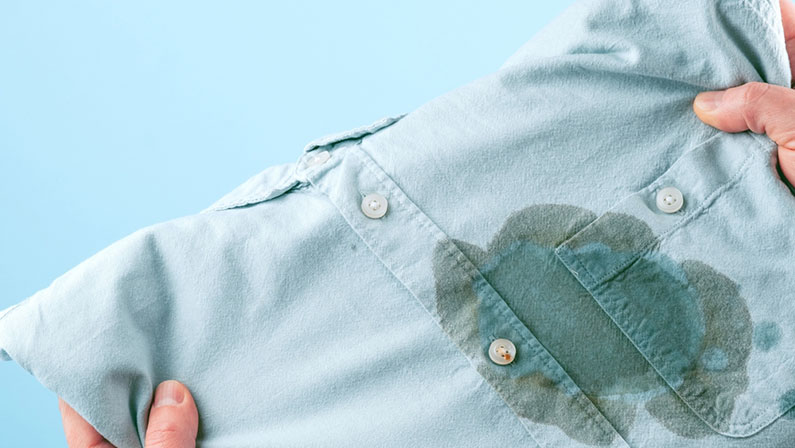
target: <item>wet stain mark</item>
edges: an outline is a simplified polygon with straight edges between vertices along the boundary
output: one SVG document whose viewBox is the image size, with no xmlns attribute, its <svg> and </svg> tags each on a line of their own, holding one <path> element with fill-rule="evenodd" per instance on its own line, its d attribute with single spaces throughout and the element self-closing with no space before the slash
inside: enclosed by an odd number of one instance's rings
<svg viewBox="0 0 795 448">
<path fill-rule="evenodd" d="M 786 411 L 781 417 L 790 420 L 795 420 L 795 407 L 793 407 L 793 403 L 795 403 L 795 388 L 789 390 L 783 394 L 779 400 L 780 410 L 782 412 Z"/>
<path fill-rule="evenodd" d="M 494 313 L 478 295 L 477 287 L 465 270 L 459 268 L 445 241 L 434 250 L 437 309 L 443 328 L 463 350 L 482 360 L 477 370 L 491 383 L 518 414 L 534 422 L 552 424 L 577 441 L 595 446 L 611 444 L 612 435 L 587 418 L 580 399 L 592 402 L 622 435 L 631 430 L 640 405 L 662 425 L 678 435 L 696 440 L 715 433 L 686 406 L 590 294 L 555 256 L 554 249 L 598 217 L 591 210 L 564 204 L 540 204 L 513 212 L 484 249 L 459 239 L 451 241 L 467 256 L 510 308 L 581 390 L 574 394 L 561 384 L 560 372 L 543 362 L 543 356 L 518 354 L 510 369 L 496 369 L 484 355 L 496 323 Z M 735 282 L 706 264 L 692 259 L 678 262 L 653 249 L 614 279 L 615 285 L 623 285 L 622 296 L 633 298 L 633 312 L 642 312 L 655 347 L 676 347 L 679 391 L 703 388 L 704 400 L 719 402 L 721 416 L 730 415 L 736 397 L 748 387 L 746 366 L 752 345 L 752 324 L 746 304 Z M 643 250 L 654 235 L 645 223 L 631 215 L 611 214 L 610 235 L 600 235 L 601 257 L 623 257 Z M 753 340 L 773 341 L 771 330 L 764 330 Z"/>
<path fill-rule="evenodd" d="M 775 322 L 769 321 L 764 321 L 757 324 L 754 330 L 753 337 L 753 342 L 755 347 L 762 351 L 768 351 L 776 346 L 779 342 L 782 336 L 782 330 Z"/>
</svg>

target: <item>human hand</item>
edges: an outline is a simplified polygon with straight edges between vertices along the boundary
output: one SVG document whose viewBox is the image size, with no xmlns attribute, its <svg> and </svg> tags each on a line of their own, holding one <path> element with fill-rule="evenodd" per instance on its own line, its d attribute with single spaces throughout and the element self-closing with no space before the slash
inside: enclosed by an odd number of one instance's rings
<svg viewBox="0 0 795 448">
<path fill-rule="evenodd" d="M 146 448 L 176 448 L 195 447 L 195 443 L 198 429 L 198 413 L 193 399 L 187 387 L 176 381 L 170 380 L 162 382 L 158 385 L 150 412 L 144 444 Z M 114 448 L 111 444 L 63 400 L 59 398 L 59 404 L 67 443 L 70 448 Z"/>
<path fill-rule="evenodd" d="M 693 106 L 696 115 L 705 123 L 724 131 L 733 133 L 750 130 L 756 133 L 764 133 L 778 144 L 778 160 L 782 172 L 791 185 L 795 186 L 795 89 L 758 82 L 752 82 L 720 91 L 699 93 L 696 97 Z M 795 4 L 790 0 L 780 0 L 786 46 L 794 81 L 795 79 Z"/>
</svg>

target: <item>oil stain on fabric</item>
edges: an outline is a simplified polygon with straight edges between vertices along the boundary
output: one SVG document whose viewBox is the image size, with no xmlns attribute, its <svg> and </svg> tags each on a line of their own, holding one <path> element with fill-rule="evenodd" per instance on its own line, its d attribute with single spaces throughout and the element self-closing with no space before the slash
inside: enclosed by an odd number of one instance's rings
<svg viewBox="0 0 795 448">
<path fill-rule="evenodd" d="M 597 446 L 611 444 L 611 434 L 590 423 L 582 407 L 576 405 L 580 393 L 593 403 L 621 435 L 631 431 L 640 405 L 666 428 L 680 436 L 695 439 L 716 434 L 684 403 L 555 254 L 553 250 L 597 217 L 591 210 L 564 204 L 539 204 L 513 212 L 484 249 L 457 239 L 441 241 L 434 252 L 437 309 L 443 328 L 464 351 L 481 359 L 478 369 L 519 415 L 535 422 L 555 425 L 574 440 Z M 652 325 L 661 346 L 677 346 L 681 354 L 678 362 L 681 384 L 718 384 L 724 410 L 732 411 L 733 400 L 749 386 L 746 366 L 752 347 L 772 347 L 780 336 L 780 328 L 765 323 L 754 331 L 749 312 L 736 283 L 707 264 L 694 260 L 675 261 L 647 245 L 652 230 L 638 218 L 624 214 L 612 215 L 614 233 L 605 245 L 604 257 L 626 256 L 627 251 L 652 251 L 633 264 L 631 275 L 619 281 L 624 293 L 643 307 L 646 324 Z M 508 306 L 579 388 L 574 395 L 543 358 L 518 354 L 514 363 L 522 374 L 509 378 L 488 362 L 486 351 L 491 337 L 490 322 L 500 319 L 480 296 L 471 276 L 449 259 L 451 241 L 471 261 Z"/>
</svg>

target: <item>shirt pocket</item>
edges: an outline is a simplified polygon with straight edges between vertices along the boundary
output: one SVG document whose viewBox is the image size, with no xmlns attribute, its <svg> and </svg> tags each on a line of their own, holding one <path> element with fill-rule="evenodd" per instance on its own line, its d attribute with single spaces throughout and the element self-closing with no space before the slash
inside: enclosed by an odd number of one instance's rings
<svg viewBox="0 0 795 448">
<path fill-rule="evenodd" d="M 751 436 L 780 417 L 795 404 L 795 245 L 795 197 L 777 172 L 774 142 L 749 132 L 733 134 L 720 132 L 680 156 L 665 172 L 645 187 L 621 199 L 554 249 L 556 255 L 580 282 L 665 381 L 699 418 L 720 434 L 733 437 Z M 658 191 L 671 186 L 681 191 L 684 205 L 677 211 L 668 213 L 657 202 Z"/>
</svg>

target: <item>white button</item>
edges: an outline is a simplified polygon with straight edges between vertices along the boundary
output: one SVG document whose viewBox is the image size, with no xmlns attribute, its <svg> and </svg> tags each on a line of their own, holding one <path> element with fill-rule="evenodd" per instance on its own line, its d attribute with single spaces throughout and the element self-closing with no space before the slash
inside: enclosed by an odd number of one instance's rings
<svg viewBox="0 0 795 448">
<path fill-rule="evenodd" d="M 371 193 L 365 196 L 361 204 L 361 209 L 365 215 L 371 218 L 381 218 L 387 212 L 387 200 L 381 195 L 377 193 Z"/>
<path fill-rule="evenodd" d="M 656 201 L 658 208 L 662 211 L 668 213 L 674 213 L 681 209 L 683 205 L 683 195 L 676 187 L 665 187 L 658 191 Z"/>
<path fill-rule="evenodd" d="M 499 339 L 495 339 L 491 344 L 489 348 L 489 357 L 495 364 L 504 365 L 511 363 L 516 358 L 516 348 L 512 342 L 507 339 L 501 338 Z"/>
<path fill-rule="evenodd" d="M 305 162 L 308 167 L 319 165 L 324 163 L 331 157 L 328 151 L 323 150 L 313 155 L 309 155 Z"/>
</svg>

